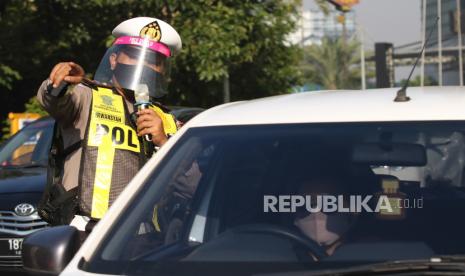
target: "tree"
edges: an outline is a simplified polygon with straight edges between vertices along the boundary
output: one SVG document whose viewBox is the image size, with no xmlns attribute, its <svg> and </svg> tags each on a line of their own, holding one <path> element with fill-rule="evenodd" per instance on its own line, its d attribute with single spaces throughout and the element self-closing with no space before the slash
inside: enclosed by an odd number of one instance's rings
<svg viewBox="0 0 465 276">
<path fill-rule="evenodd" d="M 330 8 L 328 0 L 315 0 L 316 3 L 319 8 L 324 14 L 328 15 L 329 13 Z"/>
<path fill-rule="evenodd" d="M 34 96 L 27 102 L 25 104 L 25 112 L 28 113 L 34 113 L 38 114 L 42 116 L 47 116 L 48 114 L 42 107 L 39 103 L 36 97 Z"/>
<path fill-rule="evenodd" d="M 311 83 L 316 83 L 321 85 L 327 89 L 351 89 L 360 88 L 360 83 L 359 56 L 358 45 L 355 41 L 344 42 L 340 39 L 336 39 L 324 38 L 321 45 L 312 45 L 304 48 L 303 60 L 301 65 L 304 81 Z"/>
<path fill-rule="evenodd" d="M 294 26 L 292 15 L 296 13 L 297 1 L 281 1 L 230 1 L 228 5 L 222 4 L 210 5 L 216 1 L 202 1 L 210 8 L 206 15 L 204 5 L 198 5 L 192 1 L 188 2 L 180 14 L 188 14 L 187 18 L 178 16 L 174 22 L 174 26 L 180 26 L 181 35 L 187 42 L 185 52 L 177 61 L 176 72 L 172 85 L 176 90 L 171 96 L 180 99 L 179 103 L 184 105 L 205 106 L 211 106 L 222 102 L 222 78 L 227 75 L 231 80 L 232 100 L 240 100 L 284 93 L 294 84 L 298 82 L 298 72 L 299 48 L 285 44 L 287 34 L 291 32 Z"/>
<path fill-rule="evenodd" d="M 20 80 L 21 78 L 20 74 L 15 70 L 10 67 L 3 64 L 0 64 L 0 88 L 3 88 L 7 90 L 11 90 L 12 88 L 12 83 L 17 80 Z"/>
<path fill-rule="evenodd" d="M 41 81 L 46 78 L 53 65 L 62 60 L 73 60 L 79 63 L 90 73 L 94 72 L 107 47 L 113 42 L 110 32 L 120 21 L 137 16 L 150 16 L 162 19 L 173 25 L 179 31 L 183 41 L 183 51 L 174 61 L 169 96 L 165 103 L 207 107 L 221 103 L 221 89 L 223 77 L 229 76 L 231 83 L 232 100 L 239 100 L 286 92 L 290 87 L 298 82 L 298 49 L 285 43 L 287 35 L 294 27 L 294 15 L 300 0 L 248 0 L 244 1 L 216 0 L 183 1 L 179 0 L 115 0 L 111 1 L 95 0 L 84 1 L 66 0 L 50 0 L 34 1 L 6 0 L 0 6 L 0 60 L 18 73 L 22 80 L 15 79 L 10 83 L 14 88 L 11 93 L 0 95 L 0 102 L 3 112 L 10 110 L 22 111 L 24 103 L 35 94 Z"/>
</svg>

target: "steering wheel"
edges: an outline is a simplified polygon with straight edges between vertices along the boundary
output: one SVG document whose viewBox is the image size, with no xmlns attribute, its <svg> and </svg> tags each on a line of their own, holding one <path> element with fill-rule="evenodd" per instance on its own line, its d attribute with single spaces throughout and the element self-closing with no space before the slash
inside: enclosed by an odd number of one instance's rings
<svg viewBox="0 0 465 276">
<path fill-rule="evenodd" d="M 250 233 L 271 234 L 271 235 L 283 237 L 298 243 L 308 249 L 309 249 L 316 259 L 319 260 L 328 256 L 326 252 L 325 248 L 318 244 L 317 242 L 302 234 L 282 226 L 270 224 L 249 224 L 236 227 L 230 230 L 231 232 L 236 233 Z"/>
</svg>

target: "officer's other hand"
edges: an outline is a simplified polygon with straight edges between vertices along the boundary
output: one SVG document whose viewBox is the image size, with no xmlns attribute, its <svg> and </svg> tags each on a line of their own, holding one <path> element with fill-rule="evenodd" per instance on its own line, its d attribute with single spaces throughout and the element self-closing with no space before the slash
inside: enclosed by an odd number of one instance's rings
<svg viewBox="0 0 465 276">
<path fill-rule="evenodd" d="M 163 124 L 161 119 L 156 113 L 156 112 L 151 109 L 144 109 L 137 112 L 138 117 L 136 122 L 137 128 L 138 136 L 143 136 L 149 134 L 152 136 L 152 142 L 157 146 L 161 146 L 167 141 L 167 137 L 164 131 Z"/>
<path fill-rule="evenodd" d="M 54 88 L 58 87 L 63 80 L 71 84 L 77 84 L 81 82 L 85 74 L 84 69 L 79 65 L 73 62 L 62 62 L 55 65 L 50 74 L 49 78 L 53 84 Z"/>
</svg>

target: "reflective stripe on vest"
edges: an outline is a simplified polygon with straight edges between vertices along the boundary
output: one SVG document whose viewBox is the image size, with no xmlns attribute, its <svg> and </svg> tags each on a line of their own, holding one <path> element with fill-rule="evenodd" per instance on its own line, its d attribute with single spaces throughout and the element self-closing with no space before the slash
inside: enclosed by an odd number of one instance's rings
<svg viewBox="0 0 465 276">
<path fill-rule="evenodd" d="M 138 153 L 140 152 L 140 146 L 136 131 L 127 125 L 123 98 L 115 94 L 109 89 L 99 87 L 97 93 L 93 91 L 92 110 L 90 116 L 89 131 L 87 145 L 98 148 L 97 160 L 95 176 L 93 187 L 93 193 L 91 213 L 91 217 L 96 218 L 102 218 L 109 207 L 109 197 L 112 180 L 113 163 L 116 149 L 132 151 Z"/>
</svg>

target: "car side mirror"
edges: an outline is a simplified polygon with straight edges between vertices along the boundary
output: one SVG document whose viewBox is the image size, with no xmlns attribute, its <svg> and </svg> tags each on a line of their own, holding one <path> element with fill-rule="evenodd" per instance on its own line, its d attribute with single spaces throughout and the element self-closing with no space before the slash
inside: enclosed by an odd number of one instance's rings
<svg viewBox="0 0 465 276">
<path fill-rule="evenodd" d="M 53 227 L 38 231 L 26 237 L 23 243 L 22 250 L 23 267 L 29 272 L 34 273 L 34 275 L 58 275 L 66 266 L 71 260 L 79 248 L 81 244 L 78 230 L 75 227 L 66 225 L 67 226 L 61 226 Z"/>
</svg>

